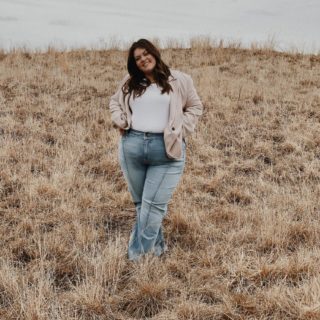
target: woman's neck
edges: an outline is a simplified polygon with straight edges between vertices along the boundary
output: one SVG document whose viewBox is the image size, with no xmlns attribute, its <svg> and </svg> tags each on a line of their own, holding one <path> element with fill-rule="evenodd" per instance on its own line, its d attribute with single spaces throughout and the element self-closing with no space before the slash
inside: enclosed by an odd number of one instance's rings
<svg viewBox="0 0 320 320">
<path fill-rule="evenodd" d="M 145 74 L 146 77 L 151 83 L 155 83 L 155 81 L 152 74 Z"/>
</svg>

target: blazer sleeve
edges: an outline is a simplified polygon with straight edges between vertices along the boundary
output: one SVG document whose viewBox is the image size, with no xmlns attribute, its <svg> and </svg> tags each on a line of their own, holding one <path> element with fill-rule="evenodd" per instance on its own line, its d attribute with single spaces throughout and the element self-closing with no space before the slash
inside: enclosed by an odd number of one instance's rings
<svg viewBox="0 0 320 320">
<path fill-rule="evenodd" d="M 183 108 L 183 136 L 185 137 L 193 133 L 197 124 L 199 116 L 201 116 L 203 111 L 203 105 L 197 93 L 192 80 L 191 76 L 186 74 L 186 84 L 187 82 L 186 89 L 186 102 L 184 107 Z"/>
<path fill-rule="evenodd" d="M 123 86 L 130 76 L 128 73 L 121 81 L 115 93 L 110 97 L 109 108 L 109 109 L 111 113 L 111 119 L 115 126 L 121 128 L 125 129 L 128 126 L 126 114 L 124 109 L 124 105 L 122 89 Z"/>
</svg>

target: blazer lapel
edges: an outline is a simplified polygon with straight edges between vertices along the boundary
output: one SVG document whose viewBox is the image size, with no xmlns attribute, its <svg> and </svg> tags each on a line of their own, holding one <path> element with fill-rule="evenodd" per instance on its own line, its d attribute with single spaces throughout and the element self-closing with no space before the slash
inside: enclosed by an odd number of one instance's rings
<svg viewBox="0 0 320 320">
<path fill-rule="evenodd" d="M 171 127 L 173 123 L 175 118 L 176 107 L 178 91 L 177 81 L 175 81 L 176 79 L 171 76 L 169 78 L 170 85 L 172 86 L 173 91 L 170 91 L 169 93 L 170 97 L 169 112 L 169 124 Z"/>
</svg>

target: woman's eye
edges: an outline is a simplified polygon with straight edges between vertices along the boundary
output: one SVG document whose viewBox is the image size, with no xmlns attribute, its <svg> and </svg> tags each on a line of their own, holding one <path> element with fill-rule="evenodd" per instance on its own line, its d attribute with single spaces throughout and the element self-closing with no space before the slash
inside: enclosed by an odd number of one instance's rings
<svg viewBox="0 0 320 320">
<path fill-rule="evenodd" d="M 135 61 L 139 61 L 141 57 L 140 56 L 136 58 L 135 57 Z M 148 52 L 144 52 L 143 55 L 143 56 L 147 56 L 149 53 Z"/>
</svg>

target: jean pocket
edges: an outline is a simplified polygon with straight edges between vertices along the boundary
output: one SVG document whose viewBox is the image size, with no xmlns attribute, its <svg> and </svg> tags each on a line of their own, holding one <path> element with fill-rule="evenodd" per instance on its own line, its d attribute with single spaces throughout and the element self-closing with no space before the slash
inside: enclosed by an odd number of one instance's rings
<svg viewBox="0 0 320 320">
<path fill-rule="evenodd" d="M 121 140 L 122 138 L 123 140 L 127 138 L 128 134 L 128 132 L 126 129 L 121 136 Z"/>
</svg>

